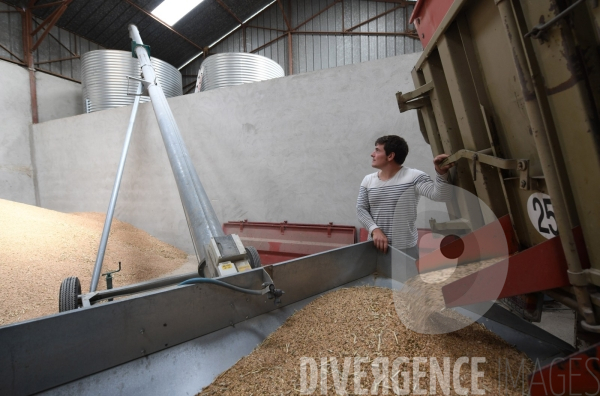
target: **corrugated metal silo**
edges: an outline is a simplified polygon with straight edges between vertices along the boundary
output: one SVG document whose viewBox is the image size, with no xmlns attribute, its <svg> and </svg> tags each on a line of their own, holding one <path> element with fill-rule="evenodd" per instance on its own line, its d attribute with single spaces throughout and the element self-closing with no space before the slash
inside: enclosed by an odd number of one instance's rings
<svg viewBox="0 0 600 396">
<path fill-rule="evenodd" d="M 200 92 L 227 86 L 237 85 L 281 77 L 285 75 L 284 71 L 278 63 L 268 58 L 258 55 L 246 53 L 221 53 L 210 56 L 203 62 L 199 72 L 195 92 Z"/>
<path fill-rule="evenodd" d="M 126 77 L 141 78 L 141 70 L 137 59 L 133 58 L 130 52 L 114 50 L 97 50 L 85 53 L 81 58 L 82 76 L 83 100 L 84 111 L 88 113 L 133 104 L 137 82 Z M 162 88 L 167 97 L 173 97 L 182 95 L 182 84 L 181 73 L 173 66 L 157 58 L 150 58 Z M 150 98 L 142 95 L 140 102 L 148 102 Z"/>
</svg>

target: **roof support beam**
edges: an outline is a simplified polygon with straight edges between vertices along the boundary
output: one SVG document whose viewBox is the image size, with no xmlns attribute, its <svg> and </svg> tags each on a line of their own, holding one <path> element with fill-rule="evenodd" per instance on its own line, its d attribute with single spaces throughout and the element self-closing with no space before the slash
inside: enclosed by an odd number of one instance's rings
<svg viewBox="0 0 600 396">
<path fill-rule="evenodd" d="M 69 5 L 73 0 L 66 0 L 45 4 L 45 6 L 58 6 L 48 17 L 33 30 L 32 29 L 33 16 L 32 11 L 35 6 L 36 0 L 30 0 L 24 9 L 18 10 L 21 14 L 22 18 L 23 58 L 22 62 L 26 65 L 29 71 L 30 99 L 31 105 L 32 123 L 36 125 L 39 121 L 35 72 L 36 70 L 33 57 L 33 52 L 36 51 L 43 41 L 50 33 L 50 31 L 66 10 Z M 74 57 L 41 62 L 37 64 L 56 62 L 80 57 L 71 53 Z M 44 28 L 42 35 L 34 43 L 33 38 Z M 58 43 L 64 47 L 64 45 L 53 36 Z"/>
<path fill-rule="evenodd" d="M 33 58 L 32 39 L 31 29 L 33 16 L 30 8 L 26 8 L 22 13 L 22 28 L 24 61 L 29 71 L 30 99 L 31 105 L 32 123 L 36 125 L 39 121 L 38 112 L 37 95 L 35 73 Z"/>
<path fill-rule="evenodd" d="M 218 4 L 230 14 L 239 24 L 243 24 L 243 23 L 232 11 L 222 0 L 216 0 Z"/>
<path fill-rule="evenodd" d="M 38 32 L 49 24 L 50 24 L 50 28 L 54 25 L 53 20 L 56 20 L 55 19 L 57 15 L 60 17 L 64 11 L 63 6 L 65 5 L 65 1 L 60 1 L 62 2 L 57 2 L 62 5 L 61 6 L 54 10 L 30 35 L 35 36 Z"/>
<path fill-rule="evenodd" d="M 417 4 L 416 3 L 416 1 L 398 0 L 362 0 L 360 1 L 366 1 L 381 2 L 390 3 L 401 4 L 404 6 L 408 6 Z"/>
<path fill-rule="evenodd" d="M 20 65 L 25 66 L 25 64 L 16 60 L 7 58 L 0 56 L 0 60 L 6 61 L 9 62 Z"/>
<path fill-rule="evenodd" d="M 401 8 L 405 7 L 403 3 L 389 10 L 377 15 L 362 22 L 346 30 L 347 32 L 369 23 L 373 21 L 398 9 Z"/>
<path fill-rule="evenodd" d="M 287 36 L 287 33 L 284 34 L 260 46 L 249 52 L 251 53 L 255 53 L 279 40 Z"/>
<path fill-rule="evenodd" d="M 73 0 L 64 0 L 61 6 L 56 9 L 50 16 L 31 33 L 32 38 L 37 33 L 38 33 L 43 26 L 46 25 L 45 30 L 32 47 L 31 50 L 35 51 L 43 41 L 50 32 L 50 31 L 66 10 L 68 6 Z"/>
<path fill-rule="evenodd" d="M 343 1 L 341 0 L 335 0 L 333 3 L 326 7 L 322 10 L 315 14 L 293 29 L 294 31 L 296 30 L 307 23 L 323 13 L 324 12 L 326 11 L 337 4 L 338 3 Z"/>
<path fill-rule="evenodd" d="M 285 13 L 283 5 L 281 1 L 282 0 L 277 0 L 277 2 L 278 4 L 284 19 L 286 25 L 288 29 L 288 31 L 290 31 L 292 30 L 290 22 L 288 19 L 287 15 Z"/>
<path fill-rule="evenodd" d="M 193 81 L 185 85 L 182 89 L 185 90 L 184 95 L 189 93 L 194 89 L 197 82 L 196 80 Z M 187 91 L 186 89 L 187 87 Z"/>
<path fill-rule="evenodd" d="M 62 1 L 57 1 L 55 2 L 49 3 L 33 6 L 29 8 L 33 9 L 45 8 L 49 7 L 62 4 L 64 2 Z"/>
<path fill-rule="evenodd" d="M 0 48 L 1 48 L 7 52 L 12 56 L 16 58 L 19 62 L 24 63 L 22 59 L 21 59 L 7 48 L 1 44 L 0 43 Z"/>
<path fill-rule="evenodd" d="M 70 48 L 69 48 L 62 43 L 58 38 L 51 33 L 48 33 L 48 36 L 54 39 L 58 44 L 72 55 L 75 56 L 80 56 L 76 53 L 73 53 Z M 34 21 L 32 22 L 37 23 L 35 19 L 32 20 Z M 77 37 L 75 34 L 75 39 L 76 41 Z"/>
<path fill-rule="evenodd" d="M 75 56 L 63 58 L 50 60 L 46 61 L 38 62 L 35 63 L 36 65 L 52 63 L 59 62 L 76 59 L 80 59 L 80 56 Z"/>
<path fill-rule="evenodd" d="M 285 33 L 287 32 L 287 30 L 275 29 L 276 28 L 263 27 L 251 25 L 245 25 L 245 27 L 250 28 L 260 29 L 274 31 Z"/>
<path fill-rule="evenodd" d="M 343 32 L 337 31 L 295 31 L 291 34 L 316 35 L 353 35 L 378 36 L 404 36 L 413 38 L 418 39 L 418 37 L 415 33 L 409 32 L 361 32 L 347 31 Z"/>
<path fill-rule="evenodd" d="M 57 43 L 71 54 L 71 55 L 76 56 L 80 56 L 76 53 L 74 53 L 66 46 L 56 37 L 50 33 L 49 32 L 48 36 L 54 39 Z M 77 40 L 77 36 L 75 36 L 75 40 Z"/>
</svg>

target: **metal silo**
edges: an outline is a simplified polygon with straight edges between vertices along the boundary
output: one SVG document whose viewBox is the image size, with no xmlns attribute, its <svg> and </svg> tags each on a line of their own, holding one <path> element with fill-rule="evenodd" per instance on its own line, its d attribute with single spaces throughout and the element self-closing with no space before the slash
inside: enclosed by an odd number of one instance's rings
<svg viewBox="0 0 600 396">
<path fill-rule="evenodd" d="M 138 60 L 132 57 L 131 52 L 114 50 L 97 50 L 85 53 L 81 58 L 83 99 L 84 112 L 88 113 L 133 104 L 137 82 L 126 77 L 142 78 Z M 182 84 L 181 73 L 173 66 L 157 58 L 150 58 L 166 97 L 173 97 L 182 95 Z M 140 102 L 148 102 L 150 98 L 142 95 Z"/>
<path fill-rule="evenodd" d="M 200 92 L 227 86 L 237 85 L 281 77 L 285 75 L 284 71 L 278 63 L 268 58 L 258 55 L 246 53 L 219 53 L 209 57 L 203 62 L 199 72 L 195 92 Z"/>
</svg>

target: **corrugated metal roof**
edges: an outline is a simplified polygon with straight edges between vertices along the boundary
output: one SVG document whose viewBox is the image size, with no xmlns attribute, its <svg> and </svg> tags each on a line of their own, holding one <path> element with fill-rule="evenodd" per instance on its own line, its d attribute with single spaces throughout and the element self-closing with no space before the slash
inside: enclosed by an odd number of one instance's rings
<svg viewBox="0 0 600 396">
<path fill-rule="evenodd" d="M 125 50 L 130 50 L 130 40 L 128 36 L 128 23 L 136 24 L 145 43 L 151 45 L 152 55 L 178 67 L 200 52 L 200 48 L 208 46 L 226 34 L 238 25 L 238 21 L 215 0 L 205 0 L 172 27 L 188 41 L 141 10 L 150 12 L 160 4 L 163 0 L 74 0 L 55 25 L 59 27 L 81 36 L 106 48 Z M 271 0 L 221 0 L 239 20 L 244 20 L 269 3 Z M 36 8 L 33 13 L 37 18 L 46 19 L 56 7 Z M 2 0 L 18 7 L 23 5 L 23 0 Z M 38 0 L 36 6 L 54 2 L 57 0 Z"/>
</svg>

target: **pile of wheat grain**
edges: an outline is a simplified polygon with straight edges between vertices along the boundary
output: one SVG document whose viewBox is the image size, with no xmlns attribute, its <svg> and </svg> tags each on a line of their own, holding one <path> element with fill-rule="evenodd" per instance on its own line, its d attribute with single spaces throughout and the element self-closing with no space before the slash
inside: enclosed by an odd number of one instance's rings
<svg viewBox="0 0 600 396">
<path fill-rule="evenodd" d="M 0 233 L 0 326 L 58 312 L 58 295 L 61 281 L 70 276 L 79 276 L 83 292 L 88 291 L 104 222 L 106 215 L 99 213 L 78 213 L 68 214 L 0 199 L 0 223 L 2 227 Z M 122 271 L 114 275 L 113 286 L 117 287 L 157 278 L 181 267 L 187 260 L 186 253 L 153 237 L 147 233 L 114 218 L 112 224 L 102 272 L 118 269 L 118 261 L 122 262 Z M 107 288 L 103 277 L 99 283 L 99 290 Z"/>
<path fill-rule="evenodd" d="M 326 358 L 327 381 L 324 388 L 327 394 L 355 394 L 353 370 L 344 389 L 334 387 L 332 356 L 336 358 L 338 375 L 343 369 L 342 364 L 347 357 L 362 357 L 366 359 L 362 367 L 367 375 L 359 380 L 362 388 L 370 395 L 376 378 L 369 366 L 378 362 L 376 358 L 387 358 L 391 370 L 392 362 L 399 357 L 407 357 L 408 363 L 402 366 L 402 371 L 414 373 L 410 368 L 424 358 L 429 363 L 434 356 L 441 367 L 445 357 L 449 360 L 452 368 L 460 357 L 486 358 L 486 363 L 479 363 L 476 368 L 484 373 L 477 381 L 477 388 L 489 395 L 520 395 L 527 376 L 518 377 L 516 373 L 521 369 L 523 375 L 531 371 L 532 363 L 525 355 L 509 345 L 493 333 L 476 323 L 449 334 L 421 334 L 407 329 L 401 322 L 395 310 L 393 292 L 388 289 L 372 287 L 358 287 L 335 291 L 315 300 L 293 315 L 249 355 L 243 358 L 228 370 L 217 377 L 212 384 L 202 390 L 198 395 L 280 395 L 299 394 L 304 390 L 311 390 L 308 383 L 303 390 L 301 379 L 301 358 L 312 357 L 318 365 L 318 372 L 322 369 L 321 358 Z M 429 394 L 443 394 L 443 389 L 436 382 L 436 391 L 430 392 L 431 374 L 427 363 L 421 363 L 420 370 L 426 372 L 416 387 L 414 381 L 410 382 L 409 393 L 420 389 Z M 460 387 L 471 390 L 471 363 L 459 366 Z M 375 394 L 395 394 L 392 380 L 388 378 L 387 384 L 380 383 Z M 518 383 L 506 383 L 503 377 L 507 362 Z M 403 388 L 403 375 L 389 371 L 389 376 L 399 376 L 398 387 Z M 313 394 L 321 395 L 321 375 Z M 450 385 L 450 395 L 462 389 Z M 308 382 L 310 377 L 306 368 L 306 377 Z"/>
<path fill-rule="evenodd" d="M 450 309 L 446 309 L 445 302 L 442 292 L 442 287 L 490 266 L 503 260 L 503 258 L 494 258 L 420 274 L 407 280 L 401 289 L 394 292 L 394 296 L 398 314 L 405 325 L 410 329 L 419 333 L 430 334 L 439 334 L 459 330 L 470 323 L 465 317 Z M 490 287 L 499 286 L 498 291 L 504 283 L 504 279 L 498 279 L 499 285 L 490 285 Z"/>
</svg>

